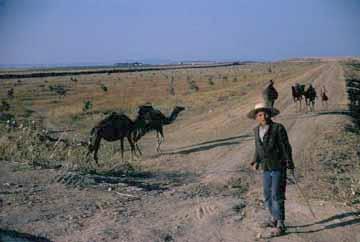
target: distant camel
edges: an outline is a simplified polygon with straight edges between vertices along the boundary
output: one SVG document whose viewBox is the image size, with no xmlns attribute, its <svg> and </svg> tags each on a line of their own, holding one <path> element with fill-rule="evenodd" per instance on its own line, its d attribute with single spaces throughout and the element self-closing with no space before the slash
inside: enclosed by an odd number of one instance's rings
<svg viewBox="0 0 360 242">
<path fill-rule="evenodd" d="M 302 107 L 302 102 L 305 92 L 305 85 L 301 85 L 297 83 L 296 82 L 295 86 L 292 86 L 292 94 L 294 102 L 295 103 L 299 102 L 300 106 L 299 111 L 301 111 Z"/>
<path fill-rule="evenodd" d="M 161 152 L 160 147 L 161 144 L 164 140 L 163 126 L 166 125 L 173 123 L 177 117 L 179 113 L 185 109 L 184 107 L 176 106 L 172 112 L 169 117 L 167 117 L 159 110 L 155 109 L 150 105 L 144 105 L 139 107 L 139 119 L 144 120 L 145 122 L 145 129 L 144 129 L 136 136 L 135 141 L 137 141 L 144 135 L 148 132 L 155 130 L 157 135 L 157 140 L 158 144 L 157 149 L 156 147 L 157 152 Z"/>
<path fill-rule="evenodd" d="M 123 163 L 124 161 L 124 138 L 126 137 L 131 147 L 131 158 L 133 159 L 134 153 L 136 156 L 135 150 L 135 146 L 141 156 L 141 152 L 134 139 L 134 134 L 138 132 L 143 129 L 144 125 L 143 121 L 138 118 L 134 121 L 133 121 L 128 117 L 125 114 L 113 112 L 110 116 L 99 122 L 91 131 L 90 141 L 89 143 L 87 157 L 90 153 L 94 152 L 94 159 L 98 165 L 98 157 L 97 155 L 100 144 L 102 138 L 110 142 L 120 140 L 121 148 L 121 155 Z"/>
<path fill-rule="evenodd" d="M 269 85 L 265 88 L 263 92 L 263 96 L 264 100 L 268 107 L 269 106 L 274 107 L 275 99 L 276 101 L 278 97 L 278 93 L 274 86 L 274 84 L 273 80 L 270 80 L 269 83 Z"/>
<path fill-rule="evenodd" d="M 306 89 L 304 96 L 305 94 L 305 98 L 306 104 L 310 109 L 310 111 L 314 111 L 315 107 L 315 99 L 317 98 L 317 94 L 315 89 L 310 83 L 309 86 L 307 90 Z"/>
<path fill-rule="evenodd" d="M 8 99 L 9 98 L 14 98 L 14 88 L 10 88 L 7 92 Z"/>
<path fill-rule="evenodd" d="M 325 105 L 326 109 L 328 109 L 328 97 L 326 93 L 327 93 L 327 91 L 325 87 L 324 85 L 321 90 L 321 99 L 323 108 Z"/>
</svg>

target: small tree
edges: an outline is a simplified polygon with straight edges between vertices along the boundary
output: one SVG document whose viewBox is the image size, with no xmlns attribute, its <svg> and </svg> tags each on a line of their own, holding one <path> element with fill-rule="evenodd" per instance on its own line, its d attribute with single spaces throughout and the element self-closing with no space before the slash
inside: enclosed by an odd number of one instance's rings
<svg viewBox="0 0 360 242">
<path fill-rule="evenodd" d="M 101 84 L 101 89 L 105 92 L 109 91 L 108 90 L 107 86 L 103 84 Z"/>
<path fill-rule="evenodd" d="M 170 95 L 174 96 L 175 95 L 174 80 L 174 76 L 172 76 L 169 82 L 169 91 Z"/>
<path fill-rule="evenodd" d="M 93 106 L 92 101 L 88 100 L 86 100 L 85 102 L 84 100 L 83 111 L 84 112 L 89 112 L 92 108 Z"/>
<path fill-rule="evenodd" d="M 209 77 L 208 80 L 209 85 L 213 86 L 215 84 L 212 77 Z"/>
<path fill-rule="evenodd" d="M 199 91 L 199 88 L 194 80 L 190 80 L 192 81 L 189 81 L 189 86 L 191 91 L 192 90 L 196 92 Z"/>
<path fill-rule="evenodd" d="M 15 89 L 11 88 L 7 91 L 7 94 L 8 98 L 14 98 L 14 90 Z"/>
<path fill-rule="evenodd" d="M 4 100 L 1 101 L 0 112 L 6 111 L 9 111 L 10 109 L 10 104 Z"/>
<path fill-rule="evenodd" d="M 67 91 L 63 85 L 53 85 L 55 86 L 50 85 L 49 88 L 49 90 L 54 92 L 60 96 L 65 96 L 67 92 Z"/>
</svg>

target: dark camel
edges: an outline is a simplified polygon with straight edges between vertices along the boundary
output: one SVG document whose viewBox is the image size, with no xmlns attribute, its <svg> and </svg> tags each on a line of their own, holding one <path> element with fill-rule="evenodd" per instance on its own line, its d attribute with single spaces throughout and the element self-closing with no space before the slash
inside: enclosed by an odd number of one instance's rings
<svg viewBox="0 0 360 242">
<path fill-rule="evenodd" d="M 174 122 L 181 111 L 185 110 L 185 108 L 184 107 L 176 106 L 172 112 L 169 117 L 167 117 L 159 110 L 155 109 L 150 105 L 144 105 L 139 107 L 139 112 L 138 110 L 139 118 L 145 122 L 145 127 L 142 131 L 138 133 L 135 139 L 136 142 L 143 136 L 148 132 L 155 130 L 157 135 L 157 140 L 158 144 L 157 149 L 156 147 L 157 152 L 161 152 L 160 147 L 161 144 L 164 140 L 163 126 L 168 125 Z"/>
<path fill-rule="evenodd" d="M 128 117 L 125 114 L 113 112 L 110 116 L 99 122 L 91 131 L 90 141 L 89 143 L 87 156 L 94 151 L 94 159 L 98 165 L 98 157 L 97 155 L 100 144 L 101 139 L 111 142 L 115 141 L 120 140 L 121 148 L 121 155 L 123 163 L 124 161 L 124 140 L 126 137 L 131 147 L 131 158 L 133 159 L 134 153 L 136 156 L 135 150 L 135 146 L 141 156 L 141 151 L 134 140 L 135 138 L 135 134 L 139 132 L 144 126 L 144 122 L 138 118 L 134 122 Z"/>
<path fill-rule="evenodd" d="M 315 99 L 317 98 L 317 94 L 315 89 L 310 83 L 309 86 L 307 90 L 305 92 L 305 94 L 304 94 L 307 107 L 311 108 L 310 109 L 310 111 L 314 111 L 315 109 Z"/>
<path fill-rule="evenodd" d="M 295 103 L 299 102 L 300 103 L 300 107 L 299 111 L 301 111 L 302 107 L 302 102 L 303 98 L 305 95 L 305 85 L 301 85 L 297 83 L 296 82 L 295 86 L 290 87 L 292 88 L 292 93 L 293 99 Z"/>
</svg>

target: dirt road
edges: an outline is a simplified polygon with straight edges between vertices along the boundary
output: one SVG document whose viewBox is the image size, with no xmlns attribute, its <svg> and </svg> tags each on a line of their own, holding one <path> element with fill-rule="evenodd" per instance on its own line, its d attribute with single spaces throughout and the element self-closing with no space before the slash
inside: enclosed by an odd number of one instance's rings
<svg viewBox="0 0 360 242">
<path fill-rule="evenodd" d="M 96 176 L 64 175 L 55 170 L 27 172 L 22 178 L 15 172 L 10 172 L 14 165 L 6 162 L 0 176 L 3 192 L 17 191 L 23 195 L 15 201 L 5 202 L 0 215 L 2 225 L 17 230 L 43 236 L 55 241 L 253 241 L 267 241 L 268 231 L 261 229 L 259 225 L 266 214 L 262 200 L 261 172 L 253 172 L 248 168 L 254 151 L 252 128 L 256 125 L 252 120 L 248 120 L 245 115 L 261 98 L 261 90 L 254 90 L 248 94 L 244 102 L 225 105 L 200 115 L 190 112 L 185 113 L 178 122 L 166 128 L 166 141 L 163 146 L 163 154 L 158 155 L 153 152 L 155 143 L 153 137 L 146 138 L 142 146 L 151 153 L 138 162 L 148 168 L 147 172 L 136 174 L 132 177 L 116 176 L 114 173 Z M 308 147 L 324 139 L 324 132 L 340 128 L 350 123 L 348 117 L 340 114 L 346 109 L 347 100 L 342 68 L 338 62 L 331 61 L 289 80 L 276 80 L 275 85 L 279 92 L 280 99 L 274 104 L 282 113 L 274 120 L 282 123 L 286 126 L 293 149 L 297 173 L 300 187 L 316 186 L 315 179 L 306 175 L 309 168 L 306 160 Z M 286 222 L 289 227 L 285 236 L 270 239 L 273 241 L 360 241 L 360 213 L 342 204 L 329 201 L 311 200 L 311 204 L 317 217 L 313 218 L 306 204 L 293 183 L 288 185 L 286 207 Z M 330 99 L 329 110 L 321 110 L 321 104 L 313 113 L 297 112 L 291 96 L 290 87 L 296 82 L 311 83 L 319 90 L 322 85 L 326 86 Z M 90 186 L 77 186 L 79 180 Z M 28 179 L 34 179 L 30 185 Z"/>
</svg>

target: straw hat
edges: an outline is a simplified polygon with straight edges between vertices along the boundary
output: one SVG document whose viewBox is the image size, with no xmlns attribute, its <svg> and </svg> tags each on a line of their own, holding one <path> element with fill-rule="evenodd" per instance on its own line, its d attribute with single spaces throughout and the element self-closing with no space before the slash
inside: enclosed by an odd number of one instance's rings
<svg viewBox="0 0 360 242">
<path fill-rule="evenodd" d="M 255 119 L 256 118 L 256 114 L 260 111 L 264 111 L 270 114 L 271 117 L 273 117 L 279 114 L 280 112 L 280 111 L 274 108 L 266 106 L 266 104 L 264 103 L 259 103 L 255 105 L 254 109 L 250 111 L 247 115 L 247 117 L 251 119 Z"/>
</svg>

